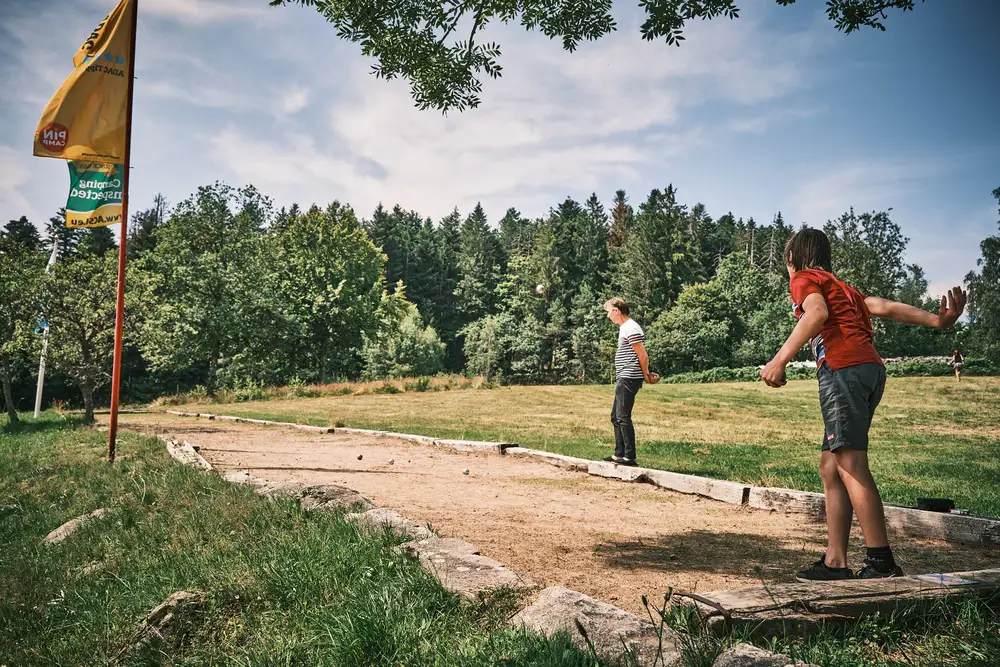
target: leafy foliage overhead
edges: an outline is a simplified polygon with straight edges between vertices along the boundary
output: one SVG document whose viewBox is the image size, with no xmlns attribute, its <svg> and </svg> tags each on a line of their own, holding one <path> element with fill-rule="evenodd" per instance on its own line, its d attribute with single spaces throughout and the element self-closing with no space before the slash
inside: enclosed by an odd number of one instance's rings
<svg viewBox="0 0 1000 667">
<path fill-rule="evenodd" d="M 479 106 L 482 89 L 481 75 L 498 78 L 502 72 L 499 44 L 478 39 L 490 23 L 518 22 L 529 31 L 537 30 L 551 39 L 560 39 L 565 50 L 573 52 L 582 41 L 595 41 L 617 29 L 610 0 L 398 0 L 373 2 L 369 0 L 271 0 L 270 6 L 296 4 L 314 8 L 336 28 L 339 37 L 360 45 L 364 55 L 374 57 L 373 74 L 387 80 L 402 78 L 410 82 L 413 99 L 420 109 L 463 110 Z M 738 18 L 740 10 L 735 0 L 639 0 L 647 16 L 639 29 L 644 40 L 663 40 L 669 45 L 680 45 L 686 23 L 695 19 Z M 868 27 L 884 31 L 888 10 L 912 11 L 917 0 L 827 0 L 827 14 L 838 30 L 849 33 Z M 797 0 L 775 0 L 781 6 L 793 5 Z"/>
</svg>

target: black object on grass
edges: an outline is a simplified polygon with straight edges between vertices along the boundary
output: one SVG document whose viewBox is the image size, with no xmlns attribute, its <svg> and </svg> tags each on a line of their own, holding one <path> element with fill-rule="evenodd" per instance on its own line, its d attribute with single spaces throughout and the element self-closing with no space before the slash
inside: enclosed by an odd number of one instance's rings
<svg viewBox="0 0 1000 667">
<path fill-rule="evenodd" d="M 917 507 L 919 510 L 948 513 L 955 507 L 953 499 L 945 498 L 917 498 Z"/>
</svg>

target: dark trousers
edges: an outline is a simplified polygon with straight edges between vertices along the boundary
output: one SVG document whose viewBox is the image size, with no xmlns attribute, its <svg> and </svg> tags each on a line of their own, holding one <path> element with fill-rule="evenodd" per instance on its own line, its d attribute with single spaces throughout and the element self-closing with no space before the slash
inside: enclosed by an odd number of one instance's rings
<svg viewBox="0 0 1000 667">
<path fill-rule="evenodd" d="M 643 385 L 643 379 L 637 379 L 619 378 L 616 384 L 614 403 L 612 408 L 611 417 L 615 435 L 615 457 L 636 460 L 635 431 L 631 416 L 636 394 Z"/>
</svg>

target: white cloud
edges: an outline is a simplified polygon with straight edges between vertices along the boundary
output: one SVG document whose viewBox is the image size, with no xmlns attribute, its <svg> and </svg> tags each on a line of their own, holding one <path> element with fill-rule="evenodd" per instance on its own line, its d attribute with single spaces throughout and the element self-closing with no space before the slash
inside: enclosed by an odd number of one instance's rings
<svg viewBox="0 0 1000 667">
<path fill-rule="evenodd" d="M 245 110 L 254 107 L 253 99 L 241 93 L 214 86 L 203 86 L 197 89 L 177 85 L 167 81 L 145 82 L 141 93 L 162 99 L 173 100 L 205 108 L 214 108 L 235 111 Z"/>
<path fill-rule="evenodd" d="M 690 109 L 712 103 L 723 116 L 784 97 L 804 84 L 799 62 L 812 50 L 810 39 L 793 35 L 778 49 L 752 21 L 701 23 L 691 29 L 683 49 L 643 42 L 634 31 L 616 33 L 571 55 L 539 34 L 525 34 L 521 28 L 502 27 L 489 36 L 504 45 L 504 78 L 485 81 L 481 108 L 447 116 L 415 109 L 405 82 L 377 80 L 352 57 L 336 71 L 338 86 L 326 127 L 309 128 L 310 141 L 302 141 L 306 128 L 294 126 L 283 139 L 263 139 L 244 129 L 215 144 L 212 156 L 232 172 L 264 189 L 319 193 L 348 199 L 363 212 L 379 201 L 402 204 L 437 218 L 457 204 L 465 210 L 479 200 L 496 212 L 513 203 L 531 214 L 541 214 L 559 197 L 588 193 L 608 182 L 623 182 L 705 144 L 713 134 Z M 286 109 L 296 109 L 299 101 L 290 95 Z M 310 95 L 307 100 L 314 107 L 322 102 Z M 252 154 L 266 155 L 267 159 L 249 159 Z"/>
<path fill-rule="evenodd" d="M 279 93 L 276 98 L 279 100 L 278 110 L 280 114 L 287 115 L 293 115 L 303 110 L 309 105 L 310 95 L 310 90 L 302 86 L 297 86 Z"/>
<path fill-rule="evenodd" d="M 212 23 L 240 20 L 259 22 L 266 20 L 269 9 L 264 2 L 252 3 L 247 0 L 144 0 L 140 7 L 140 21 L 149 16 L 172 20 L 187 25 L 204 25 Z M 91 0 L 91 4 L 97 8 L 104 8 L 105 12 L 110 9 L 111 3 L 107 0 Z"/>
<path fill-rule="evenodd" d="M 939 160 L 934 162 L 922 159 L 902 160 L 861 159 L 830 168 L 803 182 L 794 190 L 785 209 L 789 219 L 795 223 L 804 222 L 817 226 L 844 213 L 851 207 L 858 211 L 886 210 L 904 204 L 906 196 L 918 190 L 927 179 L 942 172 L 945 167 Z"/>
<path fill-rule="evenodd" d="M 11 146 L 0 145 L 0 174 L 4 174 L 0 181 L 0 210 L 14 212 L 8 215 L 18 217 L 25 214 L 32 221 L 40 221 L 41 217 L 28 199 L 21 193 L 21 188 L 29 182 L 31 174 L 27 160 L 32 159 L 29 151 L 16 151 Z M 7 220 L 0 220 L 0 225 L 5 224 Z"/>
<path fill-rule="evenodd" d="M 764 134 L 775 125 L 813 117 L 826 109 L 817 107 L 815 108 L 779 109 L 766 113 L 731 119 L 726 125 L 732 132 L 760 135 Z"/>
</svg>

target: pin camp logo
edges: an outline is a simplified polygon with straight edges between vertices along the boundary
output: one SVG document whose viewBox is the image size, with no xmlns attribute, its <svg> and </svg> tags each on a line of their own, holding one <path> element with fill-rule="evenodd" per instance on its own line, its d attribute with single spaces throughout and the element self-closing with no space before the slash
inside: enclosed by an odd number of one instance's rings
<svg viewBox="0 0 1000 667">
<path fill-rule="evenodd" d="M 68 128 L 59 123 L 50 123 L 42 128 L 39 133 L 39 142 L 48 150 L 54 153 L 58 153 L 64 149 L 68 142 Z"/>
</svg>

